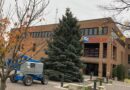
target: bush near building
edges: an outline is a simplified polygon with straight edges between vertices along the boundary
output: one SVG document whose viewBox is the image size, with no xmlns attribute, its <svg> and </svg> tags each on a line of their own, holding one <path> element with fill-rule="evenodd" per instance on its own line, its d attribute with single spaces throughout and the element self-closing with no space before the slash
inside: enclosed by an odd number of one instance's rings
<svg viewBox="0 0 130 90">
<path fill-rule="evenodd" d="M 113 74 L 112 72 L 113 76 L 113 77 L 117 77 L 117 79 L 123 81 L 125 78 L 125 69 L 123 65 L 121 64 L 119 65 L 117 65 L 113 70 Z"/>
</svg>

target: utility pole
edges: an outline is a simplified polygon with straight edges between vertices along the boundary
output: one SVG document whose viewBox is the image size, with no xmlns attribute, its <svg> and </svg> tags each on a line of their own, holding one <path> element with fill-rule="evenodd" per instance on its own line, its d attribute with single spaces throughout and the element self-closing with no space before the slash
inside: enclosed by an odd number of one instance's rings
<svg viewBox="0 0 130 90">
<path fill-rule="evenodd" d="M 56 9 L 55 21 L 55 23 L 57 23 L 58 11 L 58 9 Z"/>
</svg>

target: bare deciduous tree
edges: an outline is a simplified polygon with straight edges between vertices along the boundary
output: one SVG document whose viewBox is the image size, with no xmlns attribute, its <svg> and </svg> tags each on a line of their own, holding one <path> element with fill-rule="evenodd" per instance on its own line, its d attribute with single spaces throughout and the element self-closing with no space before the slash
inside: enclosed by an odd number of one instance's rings
<svg viewBox="0 0 130 90">
<path fill-rule="evenodd" d="M 100 6 L 100 8 L 110 11 L 113 13 L 113 18 L 116 19 L 116 17 L 120 15 L 124 16 L 125 19 L 125 15 L 129 13 L 130 11 L 130 0 L 112 0 L 114 1 L 109 4 L 110 5 L 104 6 Z M 125 24 L 121 22 L 117 21 L 116 21 L 112 23 L 115 23 L 122 26 L 127 28 L 128 29 L 129 28 L 130 30 L 130 24 Z M 127 22 L 129 22 L 128 20 Z"/>
<path fill-rule="evenodd" d="M 11 64 L 15 65 L 17 60 L 20 58 L 17 55 L 20 47 L 22 43 L 25 38 L 25 37 L 29 31 L 29 27 L 34 23 L 36 22 L 40 22 L 43 17 L 44 12 L 49 3 L 49 1 L 43 0 L 15 0 L 15 8 L 13 12 L 13 17 L 10 13 L 8 16 L 3 16 L 3 10 L 4 12 L 3 5 L 5 4 L 4 1 L 6 0 L 0 0 L 0 69 L 1 67 L 0 74 L 0 90 L 5 90 L 6 88 L 6 81 L 10 74 L 10 73 L 13 69 L 12 65 L 8 65 L 5 67 L 6 60 L 8 56 L 10 56 L 13 63 Z M 14 26 L 12 26 L 16 29 L 14 29 L 10 31 L 9 32 L 8 27 L 13 21 Z M 41 45 L 45 45 L 43 43 L 42 41 Z M 28 49 L 24 54 L 29 51 Z M 30 51 L 32 48 L 33 47 L 30 47 Z M 30 38 L 31 41 L 31 37 L 27 37 Z M 37 55 L 37 52 L 36 53 Z"/>
</svg>

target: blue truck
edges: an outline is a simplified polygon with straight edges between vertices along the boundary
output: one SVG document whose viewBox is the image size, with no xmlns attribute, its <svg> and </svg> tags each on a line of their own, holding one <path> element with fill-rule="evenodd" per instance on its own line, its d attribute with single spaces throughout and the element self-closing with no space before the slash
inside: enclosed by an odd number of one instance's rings
<svg viewBox="0 0 130 90">
<path fill-rule="evenodd" d="M 8 65 L 12 65 L 13 69 L 14 69 L 14 73 L 11 75 L 10 76 L 10 80 L 12 83 L 16 83 L 21 80 L 22 82 L 23 80 L 23 84 L 27 86 L 31 86 L 32 85 L 34 80 L 42 81 L 41 82 L 41 83 L 46 85 L 47 83 L 48 85 L 48 78 L 45 74 L 44 76 L 44 71 L 43 69 L 44 65 L 41 61 L 37 60 L 35 60 L 29 57 L 30 56 L 23 55 L 21 58 L 21 60 L 17 60 L 17 61 L 13 66 L 13 64 L 9 64 L 10 63 L 11 63 L 11 61 L 9 62 L 8 63 Z"/>
</svg>

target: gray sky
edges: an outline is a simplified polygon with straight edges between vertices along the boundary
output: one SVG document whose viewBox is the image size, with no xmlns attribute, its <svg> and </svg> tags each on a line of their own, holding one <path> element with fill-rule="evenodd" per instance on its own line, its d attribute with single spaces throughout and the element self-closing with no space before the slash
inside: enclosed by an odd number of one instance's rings
<svg viewBox="0 0 130 90">
<path fill-rule="evenodd" d="M 111 17 L 112 15 L 113 14 L 109 12 L 101 9 L 102 8 L 97 7 L 100 5 L 109 5 L 113 1 L 115 0 L 50 0 L 50 3 L 46 9 L 45 16 L 44 15 L 45 20 L 46 21 L 39 24 L 50 24 L 58 22 L 58 19 L 62 17 L 61 16 L 65 13 L 66 8 L 70 8 L 72 12 L 74 15 L 75 16 L 76 16 L 78 20 L 85 20 L 98 18 Z M 130 20 L 130 16 L 128 14 L 126 15 L 127 14 L 123 15 L 125 14 L 117 16 L 116 16 L 118 20 L 118 21 L 122 21 L 124 22 L 126 20 Z M 13 0 L 6 0 L 5 10 L 6 9 L 10 9 L 8 8 L 7 7 L 11 2 L 11 5 L 15 4 L 13 2 Z M 57 17 L 56 16 L 56 9 L 58 10 Z"/>
<path fill-rule="evenodd" d="M 74 15 L 75 16 L 76 16 L 78 20 L 85 20 L 98 18 L 111 17 L 112 17 L 113 13 L 114 12 L 107 11 L 102 9 L 97 6 L 102 5 L 108 5 L 113 4 L 113 1 L 115 0 L 50 0 L 50 3 L 47 9 L 46 8 L 46 12 L 45 19 L 46 19 L 45 24 L 54 23 L 58 21 L 58 18 L 62 18 L 60 17 L 65 13 L 65 9 L 68 7 L 69 7 Z M 120 15 L 116 16 L 116 19 L 120 22 L 125 22 L 126 20 L 130 20 L 130 16 L 128 15 L 128 11 L 126 14 L 126 12 Z M 127 32 L 130 32 L 130 31 L 125 31 L 125 35 L 130 37 L 130 33 Z M 58 9 L 57 18 L 56 20 L 56 9 Z"/>
<path fill-rule="evenodd" d="M 65 13 L 65 9 L 68 7 L 69 7 L 74 15 L 80 20 L 92 19 L 97 18 L 101 18 L 109 16 L 108 13 L 103 10 L 102 10 L 97 6 L 99 5 L 103 5 L 107 4 L 112 0 L 50 0 L 50 3 L 47 9 L 46 8 L 46 13 L 45 17 L 46 19 L 46 23 L 55 23 L 56 21 L 56 9 L 58 9 L 57 18 L 61 18 L 61 16 Z"/>
<path fill-rule="evenodd" d="M 54 23 L 59 20 L 57 19 L 62 17 L 61 16 L 65 13 L 66 8 L 70 8 L 72 12 L 74 15 L 75 16 L 76 16 L 78 20 L 85 20 L 90 19 L 101 18 L 108 17 L 112 16 L 112 13 L 109 12 L 101 9 L 102 8 L 97 7 L 100 5 L 109 5 L 113 1 L 115 0 L 50 0 L 50 2 L 47 8 L 46 7 L 46 11 L 44 17 L 47 20 L 42 24 L 47 24 Z M 4 11 L 8 11 L 6 12 L 10 11 L 9 5 L 11 4 L 11 6 L 14 6 L 14 0 L 6 0 L 5 4 L 5 8 L 3 9 L 7 9 Z M 56 20 L 56 9 L 58 9 L 57 18 Z M 121 20 L 122 18 L 122 16 L 120 16 L 119 15 L 118 20 Z M 125 17 L 126 20 L 126 17 L 129 18 L 130 18 L 130 17 L 125 16 L 123 14 L 123 17 Z M 20 0 L 18 1 L 24 2 L 24 0 Z"/>
</svg>

